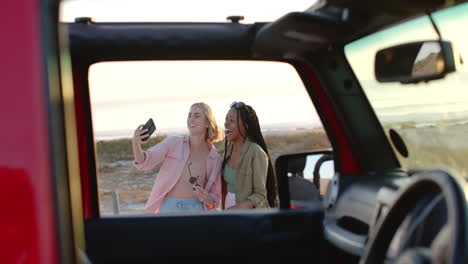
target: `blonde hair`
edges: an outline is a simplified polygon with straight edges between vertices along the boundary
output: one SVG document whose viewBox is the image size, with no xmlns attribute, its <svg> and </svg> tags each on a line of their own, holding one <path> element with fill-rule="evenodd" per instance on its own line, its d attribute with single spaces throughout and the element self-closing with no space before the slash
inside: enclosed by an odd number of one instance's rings
<svg viewBox="0 0 468 264">
<path fill-rule="evenodd" d="M 222 140 L 223 139 L 223 135 L 222 131 L 219 126 L 218 126 L 213 114 L 211 108 L 208 104 L 201 102 L 197 102 L 199 103 L 193 103 L 191 107 L 195 106 L 201 109 L 205 117 L 208 122 L 208 126 L 206 136 L 206 140 L 209 142 L 217 142 Z"/>
</svg>

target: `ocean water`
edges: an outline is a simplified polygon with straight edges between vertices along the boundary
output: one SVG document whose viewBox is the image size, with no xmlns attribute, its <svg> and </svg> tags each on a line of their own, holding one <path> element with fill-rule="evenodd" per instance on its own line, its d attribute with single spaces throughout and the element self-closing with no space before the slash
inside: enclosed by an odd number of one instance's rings
<svg viewBox="0 0 468 264">
<path fill-rule="evenodd" d="M 187 134 L 186 121 L 190 106 L 194 102 L 203 101 L 210 105 L 219 126 L 223 129 L 225 116 L 228 112 L 230 103 L 235 100 L 215 98 L 208 100 L 201 100 L 201 98 L 192 98 L 180 99 L 176 101 L 160 101 L 156 98 L 150 102 L 131 102 L 115 104 L 116 103 L 96 103 L 92 105 L 93 127 L 96 140 L 112 139 L 132 136 L 137 126 L 146 122 L 149 118 L 153 118 L 157 129 L 155 134 Z M 322 127 L 321 123 L 317 114 L 309 98 L 299 95 L 283 96 L 269 96 L 267 101 L 263 96 L 250 96 L 243 99 L 243 101 L 252 106 L 255 110 L 259 119 L 260 124 L 264 133 L 284 133 L 292 131 Z"/>
<path fill-rule="evenodd" d="M 302 123 L 292 123 L 272 124 L 268 124 L 263 127 L 262 130 L 263 135 L 284 134 L 295 133 L 311 129 L 322 128 L 322 124 L 319 122 L 304 122 Z M 96 141 L 105 140 L 110 140 L 124 138 L 131 138 L 134 132 L 132 129 L 123 129 L 121 130 L 99 131 L 94 131 L 94 136 Z M 188 130 L 185 128 L 163 128 L 156 131 L 154 135 L 186 135 Z"/>
</svg>

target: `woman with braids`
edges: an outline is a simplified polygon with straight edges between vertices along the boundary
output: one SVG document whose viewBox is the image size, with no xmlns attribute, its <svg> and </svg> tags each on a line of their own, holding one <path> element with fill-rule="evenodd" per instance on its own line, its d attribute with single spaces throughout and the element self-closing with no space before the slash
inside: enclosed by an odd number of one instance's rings
<svg viewBox="0 0 468 264">
<path fill-rule="evenodd" d="M 252 107 L 241 102 L 233 102 L 226 116 L 225 123 L 225 149 L 222 168 L 223 182 L 223 202 L 224 208 L 229 210 L 234 209 L 267 208 L 278 207 L 277 190 L 276 180 L 270 158 L 268 152 L 260 127 L 258 118 L 255 111 Z"/>
</svg>

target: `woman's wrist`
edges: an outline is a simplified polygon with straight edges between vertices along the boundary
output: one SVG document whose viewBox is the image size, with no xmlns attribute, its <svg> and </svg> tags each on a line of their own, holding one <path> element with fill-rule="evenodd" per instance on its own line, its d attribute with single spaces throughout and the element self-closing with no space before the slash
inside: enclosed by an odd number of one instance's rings
<svg viewBox="0 0 468 264">
<path fill-rule="evenodd" d="M 213 199 L 205 197 L 205 198 L 202 199 L 201 202 L 206 205 L 210 205 L 214 202 L 215 202 Z"/>
<path fill-rule="evenodd" d="M 141 156 L 139 156 L 135 155 L 135 160 L 136 164 L 140 164 L 144 162 L 146 158 L 146 156 L 144 152 L 141 159 Z"/>
<path fill-rule="evenodd" d="M 217 205 L 216 201 L 213 200 L 211 204 L 205 204 L 208 210 L 209 209 L 210 210 L 216 207 Z"/>
<path fill-rule="evenodd" d="M 216 207 L 216 201 L 210 197 L 208 196 L 201 200 L 202 203 L 209 209 L 214 209 L 212 208 Z"/>
</svg>

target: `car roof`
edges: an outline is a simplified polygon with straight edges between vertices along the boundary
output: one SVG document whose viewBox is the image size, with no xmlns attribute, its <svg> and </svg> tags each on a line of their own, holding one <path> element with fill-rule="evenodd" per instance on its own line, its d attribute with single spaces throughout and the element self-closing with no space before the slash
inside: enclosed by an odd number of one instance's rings
<svg viewBox="0 0 468 264">
<path fill-rule="evenodd" d="M 257 34 L 253 49 L 257 57 L 270 58 L 300 56 L 306 53 L 312 53 L 325 46 L 334 45 L 342 46 L 356 39 L 370 34 L 400 22 L 444 8 L 465 2 L 466 0 L 456 0 L 449 3 L 439 0 L 421 0 L 408 2 L 404 0 L 386 1 L 358 0 L 351 1 L 347 0 L 321 0 L 303 12 L 292 12 L 267 25 Z M 271 43 L 275 43 L 274 47 Z"/>
<path fill-rule="evenodd" d="M 466 0 L 455 0 L 451 1 L 439 0 L 415 0 L 411 1 L 401 0 L 385 0 L 381 1 L 365 0 L 320 0 L 304 12 L 327 15 L 332 15 L 346 21 L 353 30 L 350 32 L 344 32 L 343 40 L 348 41 L 372 33 L 397 22 L 438 10 L 466 2 Z"/>
<path fill-rule="evenodd" d="M 180 23 L 88 23 L 85 18 L 78 18 L 78 24 L 95 24 L 84 26 L 71 26 L 70 31 L 72 48 L 78 46 L 95 50 L 96 56 L 102 60 L 106 60 L 106 54 L 111 53 L 107 58 L 112 59 L 132 59 L 150 58 L 152 54 L 160 59 L 164 59 L 165 49 L 181 45 L 194 46 L 204 45 L 209 42 L 213 43 L 213 47 L 190 54 L 181 54 L 180 58 L 191 59 L 203 58 L 226 59 L 248 59 L 287 60 L 291 57 L 298 57 L 316 52 L 331 45 L 342 46 L 351 41 L 407 19 L 446 7 L 468 1 L 468 0 L 455 0 L 447 4 L 442 0 L 421 0 L 406 2 L 406 0 L 378 1 L 364 0 L 320 0 L 302 12 L 291 12 L 270 23 L 262 22 L 251 24 L 245 24 L 234 21 L 218 23 L 184 22 Z M 112 52 L 111 46 L 124 48 L 137 42 L 142 47 L 148 47 L 149 50 L 142 50 L 140 57 L 133 52 L 126 57 L 121 48 L 118 52 Z M 232 56 L 224 57 L 218 54 L 229 54 L 219 49 L 230 49 Z M 179 38 L 175 35 L 184 36 L 183 43 Z M 117 57 L 114 53 L 123 54 L 122 58 Z M 172 56 L 165 59 L 178 59 Z M 157 45 L 163 45 L 156 50 Z M 159 50 L 161 54 L 154 54 Z"/>
</svg>

